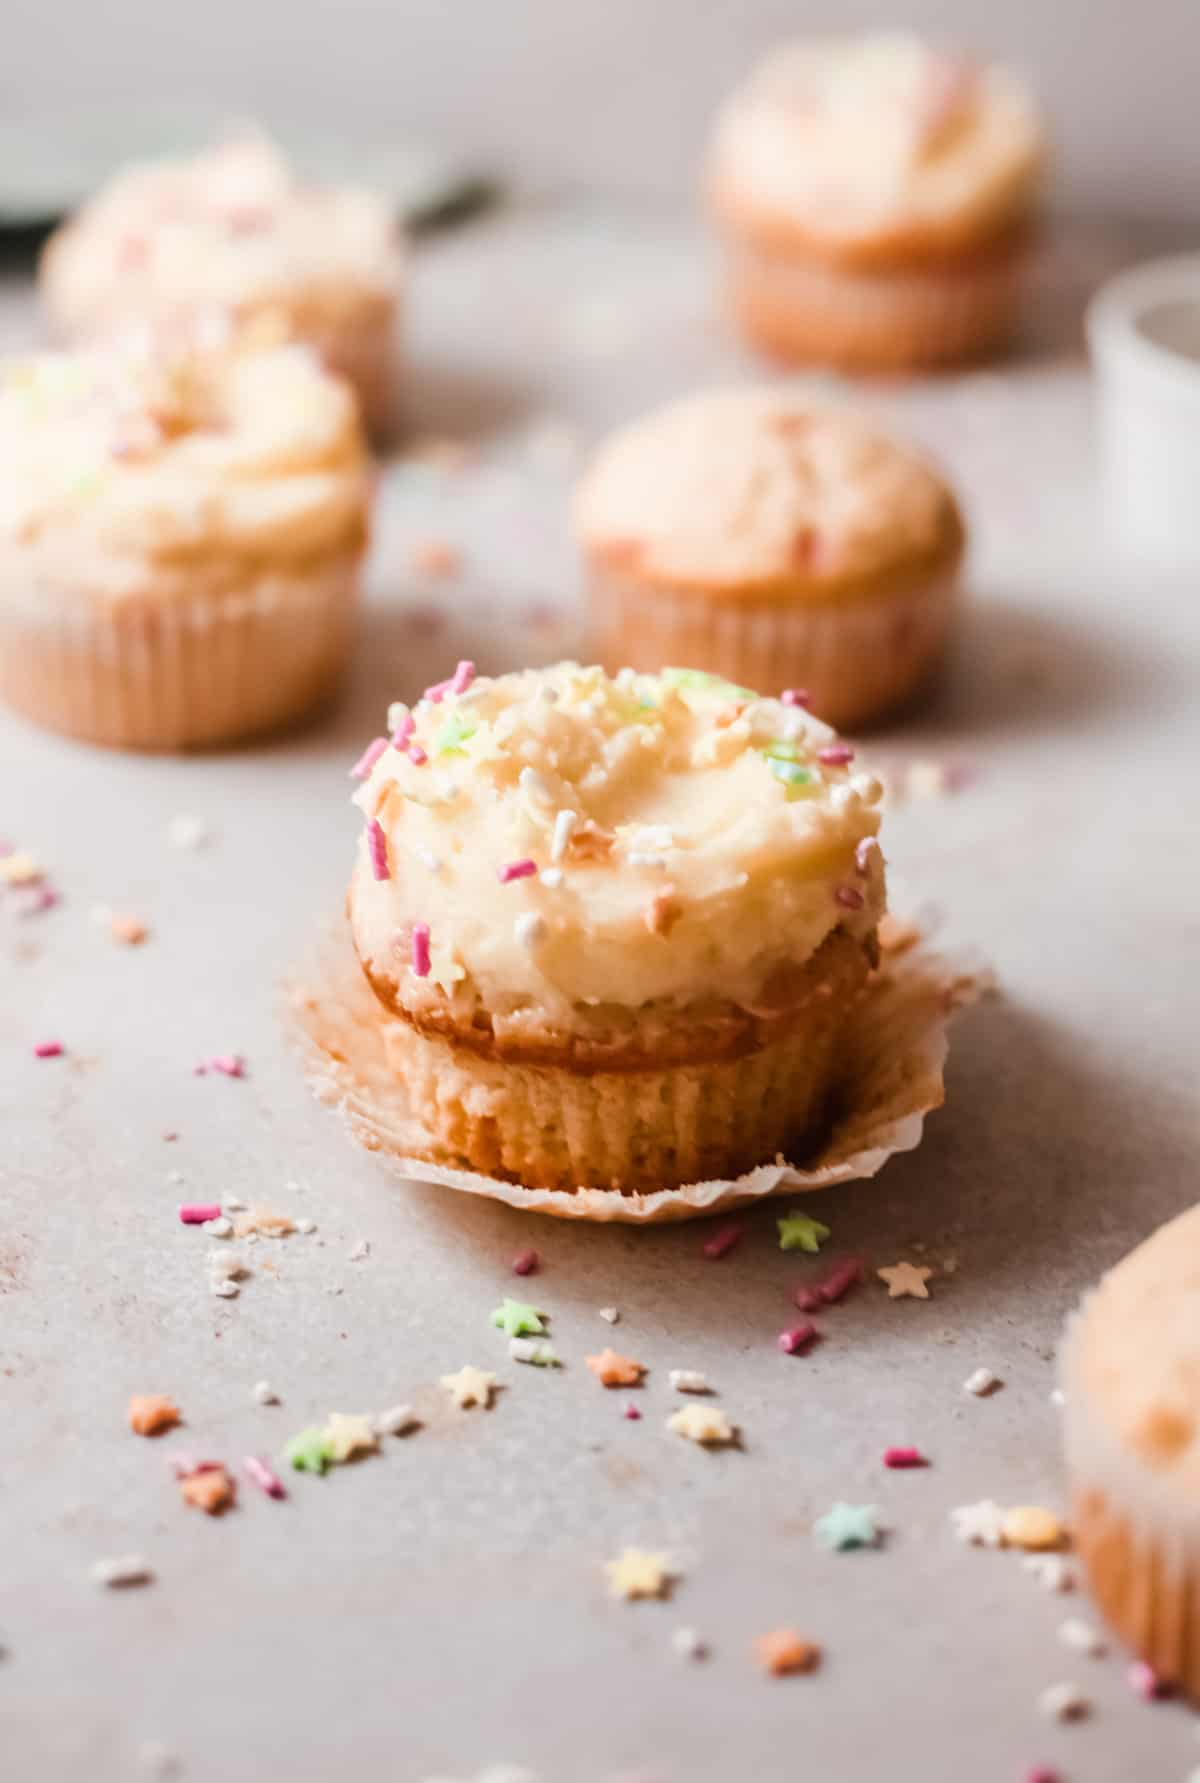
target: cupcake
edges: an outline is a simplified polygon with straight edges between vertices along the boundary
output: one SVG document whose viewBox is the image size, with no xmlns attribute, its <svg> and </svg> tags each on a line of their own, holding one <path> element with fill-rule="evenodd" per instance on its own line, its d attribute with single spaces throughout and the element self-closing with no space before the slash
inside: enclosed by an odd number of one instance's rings
<svg viewBox="0 0 1200 1783">
<path fill-rule="evenodd" d="M 1109 1272 L 1070 1324 L 1062 1362 L 1066 1456 L 1072 1484 L 1074 1533 L 1094 1596 L 1108 1621 L 1164 1684 L 1176 1684 L 1200 1701 L 1200 1209 L 1199 1205 L 1165 1225 Z"/>
<path fill-rule="evenodd" d="M 691 397 L 630 426 L 604 444 L 578 487 L 574 511 L 577 537 L 585 559 L 591 650 L 609 668 L 625 663 L 646 671 L 678 661 L 753 687 L 803 689 L 819 716 L 840 727 L 872 720 L 907 700 L 936 668 L 955 613 L 965 530 L 953 496 L 927 461 L 851 412 L 818 407 L 787 391 L 742 389 Z"/>
<path fill-rule="evenodd" d="M 136 165 L 118 175 L 51 237 L 40 267 L 41 294 L 53 326 L 66 342 L 89 342 L 146 321 L 157 327 L 200 314 L 225 312 L 260 341 L 306 343 L 318 351 L 328 368 L 353 384 L 371 430 L 384 430 L 390 423 L 396 365 L 396 317 L 400 277 L 399 243 L 392 215 L 384 200 L 362 189 L 301 184 L 271 143 L 254 135 L 224 143 L 192 159 Z"/>
<path fill-rule="evenodd" d="M 931 367 L 976 358 L 1003 346 L 1012 333 L 1045 145 L 1031 95 L 1011 73 L 938 52 L 907 35 L 871 35 L 803 41 L 774 52 L 727 102 L 718 120 L 708 168 L 711 205 L 725 245 L 729 296 L 735 318 L 754 345 L 782 359 L 861 370 Z"/>
<path fill-rule="evenodd" d="M 41 355 L 0 364 L 0 698 L 43 725 L 93 742 L 160 750 L 227 742 L 295 720 L 331 693 L 346 662 L 367 531 L 368 461 L 352 392 L 326 374 L 308 349 L 291 346 L 255 353 L 196 347 L 169 355 L 100 351 Z"/>
<path fill-rule="evenodd" d="M 884 908 L 884 869 L 877 839 L 879 781 L 852 768 L 853 752 L 804 711 L 686 668 L 651 676 L 572 665 L 479 680 L 464 662 L 453 678 L 389 714 L 391 741 L 380 737 L 363 756 L 358 801 L 366 821 L 347 901 L 355 950 L 385 1015 L 385 1049 L 423 1131 L 412 1155 L 533 1187 L 637 1192 L 738 1175 L 784 1151 L 793 1158 L 822 1134 L 840 1064 L 839 1039 L 877 954 L 875 928 Z"/>
</svg>

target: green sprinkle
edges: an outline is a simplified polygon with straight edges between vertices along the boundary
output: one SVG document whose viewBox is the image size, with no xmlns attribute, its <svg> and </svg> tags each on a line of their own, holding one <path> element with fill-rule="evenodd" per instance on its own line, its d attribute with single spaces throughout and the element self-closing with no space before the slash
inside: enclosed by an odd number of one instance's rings
<svg viewBox="0 0 1200 1783">
<path fill-rule="evenodd" d="M 814 1534 L 819 1544 L 833 1552 L 878 1546 L 880 1531 L 875 1521 L 876 1507 L 869 1505 L 854 1506 L 843 1502 L 838 1502 L 814 1524 Z"/>
<path fill-rule="evenodd" d="M 438 731 L 435 740 L 435 749 L 438 754 L 465 754 L 463 745 L 475 735 L 477 727 L 457 713 L 452 713 L 444 722 Z"/>
<path fill-rule="evenodd" d="M 812 1254 L 818 1253 L 822 1243 L 830 1237 L 830 1229 L 821 1222 L 794 1211 L 787 1216 L 776 1220 L 780 1249 L 784 1251 L 799 1250 Z"/>
<path fill-rule="evenodd" d="M 505 1296 L 501 1306 L 492 1312 L 492 1323 L 510 1337 L 545 1334 L 546 1328 L 543 1317 L 535 1307 Z"/>
<path fill-rule="evenodd" d="M 759 696 L 754 690 L 739 686 L 712 673 L 693 669 L 677 668 L 667 668 L 662 671 L 661 679 L 669 685 L 677 688 L 711 692 L 729 700 L 756 700 Z"/>
<path fill-rule="evenodd" d="M 540 1367 L 556 1367 L 561 1366 L 560 1360 L 550 1343 L 542 1339 L 515 1337 L 510 1341 L 510 1354 L 514 1360 Z"/>
<path fill-rule="evenodd" d="M 314 1426 L 301 1431 L 287 1442 L 285 1452 L 287 1460 L 296 1471 L 324 1474 L 333 1458 L 331 1445 L 324 1429 Z"/>
<path fill-rule="evenodd" d="M 809 770 L 792 761 L 769 757 L 767 763 L 770 772 L 786 787 L 788 800 L 801 796 L 803 789 L 813 786 L 813 777 Z"/>
</svg>

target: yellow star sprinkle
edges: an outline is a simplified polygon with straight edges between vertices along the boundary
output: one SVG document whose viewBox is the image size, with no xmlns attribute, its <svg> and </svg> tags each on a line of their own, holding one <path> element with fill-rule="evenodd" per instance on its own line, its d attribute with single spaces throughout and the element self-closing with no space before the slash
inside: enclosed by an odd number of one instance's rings
<svg viewBox="0 0 1200 1783">
<path fill-rule="evenodd" d="M 476 1405 L 486 1409 L 490 1406 L 493 1391 L 496 1384 L 496 1375 L 467 1364 L 455 1373 L 443 1375 L 440 1384 L 450 1392 L 456 1405 L 462 1410 Z"/>
<path fill-rule="evenodd" d="M 926 1284 L 934 1272 L 929 1266 L 915 1266 L 905 1261 L 900 1261 L 894 1265 L 877 1269 L 876 1275 L 888 1285 L 888 1298 L 911 1297 L 925 1300 L 931 1297 Z"/>
<path fill-rule="evenodd" d="M 666 1421 L 667 1428 L 675 1433 L 696 1443 L 707 1446 L 721 1446 L 736 1442 L 736 1428 L 730 1421 L 724 1410 L 719 1407 L 694 1403 L 675 1411 Z"/>
<path fill-rule="evenodd" d="M 0 859 L 0 879 L 11 886 L 20 886 L 34 884 L 43 877 L 43 870 L 33 857 L 27 853 L 17 852 Z"/>
<path fill-rule="evenodd" d="M 667 1554 L 626 1548 L 617 1560 L 605 1563 L 612 1595 L 628 1600 L 662 1597 L 666 1594 L 672 1574 Z"/>
<path fill-rule="evenodd" d="M 329 1459 L 339 1463 L 346 1462 L 358 1454 L 375 1452 L 378 1448 L 378 1440 L 369 1416 L 335 1413 L 331 1414 L 323 1432 L 326 1442 Z"/>
<path fill-rule="evenodd" d="M 1062 1523 L 1052 1511 L 1040 1506 L 1019 1506 L 1005 1511 L 1001 1527 L 1003 1540 L 1009 1546 L 1036 1552 L 1056 1549 L 1062 1545 L 1065 1533 Z"/>
</svg>

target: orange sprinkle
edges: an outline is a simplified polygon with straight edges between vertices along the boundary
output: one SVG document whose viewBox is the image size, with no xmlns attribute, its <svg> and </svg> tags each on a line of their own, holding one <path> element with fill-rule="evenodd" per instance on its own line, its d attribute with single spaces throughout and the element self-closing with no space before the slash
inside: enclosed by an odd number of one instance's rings
<svg viewBox="0 0 1200 1783">
<path fill-rule="evenodd" d="M 635 1360 L 619 1354 L 607 1347 L 602 1353 L 585 1358 L 586 1365 L 605 1387 L 639 1385 L 646 1367 Z"/>
<path fill-rule="evenodd" d="M 410 562 L 415 572 L 432 577 L 449 577 L 457 574 L 461 568 L 462 558 L 458 549 L 445 540 L 429 539 L 416 542 L 410 550 Z"/>
<path fill-rule="evenodd" d="M 110 921 L 110 931 L 114 940 L 130 946 L 138 946 L 148 939 L 150 932 L 148 925 L 136 916 L 130 915 L 114 914 Z"/>
<path fill-rule="evenodd" d="M 241 1238 L 253 1233 L 270 1237 L 283 1237 L 296 1231 L 295 1222 L 288 1216 L 261 1209 L 252 1209 L 234 1218 L 235 1235 Z"/>
<path fill-rule="evenodd" d="M 1007 1545 L 1035 1552 L 1056 1549 L 1062 1545 L 1066 1534 L 1062 1521 L 1051 1511 L 1041 1506 L 1018 1506 L 1005 1512 L 1002 1523 L 1003 1539 Z"/>
<path fill-rule="evenodd" d="M 785 1628 L 769 1632 L 757 1638 L 754 1644 L 757 1657 L 764 1670 L 773 1676 L 810 1672 L 820 1664 L 821 1650 L 818 1645 L 805 1639 L 794 1629 Z"/>
<path fill-rule="evenodd" d="M 185 1503 L 201 1509 L 209 1515 L 219 1515 L 233 1503 L 235 1495 L 235 1483 L 223 1467 L 212 1467 L 186 1476 L 180 1483 L 181 1493 Z"/>
<path fill-rule="evenodd" d="M 130 1400 L 127 1414 L 130 1427 L 136 1434 L 147 1436 L 157 1435 L 181 1423 L 181 1415 L 178 1408 L 169 1397 L 162 1395 L 135 1395 Z"/>
<path fill-rule="evenodd" d="M 667 886 L 657 893 L 648 906 L 644 915 L 645 926 L 651 934 L 666 937 L 682 914 L 682 909 L 676 896 L 674 886 Z"/>
</svg>

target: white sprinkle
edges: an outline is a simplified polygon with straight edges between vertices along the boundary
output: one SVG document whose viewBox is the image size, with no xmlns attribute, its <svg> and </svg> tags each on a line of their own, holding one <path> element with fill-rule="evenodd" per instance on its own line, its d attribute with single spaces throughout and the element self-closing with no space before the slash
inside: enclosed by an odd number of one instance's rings
<svg viewBox="0 0 1200 1783">
<path fill-rule="evenodd" d="M 545 937 L 547 926 L 543 918 L 537 912 L 525 912 L 514 920 L 514 938 L 519 945 L 527 949 L 535 948 Z"/>
<path fill-rule="evenodd" d="M 401 728 L 405 719 L 410 715 L 410 707 L 402 701 L 395 701 L 390 704 L 387 710 L 387 728 L 390 734 Z"/>
<path fill-rule="evenodd" d="M 963 1382 L 963 1391 L 978 1397 L 987 1396 L 1003 1384 L 995 1374 L 985 1367 L 979 1367 Z"/>
<path fill-rule="evenodd" d="M 1059 1626 L 1058 1635 L 1060 1642 L 1071 1649 L 1091 1657 L 1101 1657 L 1106 1652 L 1106 1644 L 1101 1635 L 1087 1622 L 1079 1618 L 1068 1618 Z"/>
<path fill-rule="evenodd" d="M 521 769 L 518 782 L 521 791 L 530 797 L 544 804 L 552 802 L 553 792 L 544 778 L 536 769 L 527 765 Z"/>
<path fill-rule="evenodd" d="M 226 1212 L 238 1212 L 246 1210 L 247 1204 L 242 1198 L 233 1194 L 222 1197 L 221 1205 Z"/>
<path fill-rule="evenodd" d="M 441 862 L 438 856 L 431 850 L 421 844 L 413 843 L 413 852 L 421 863 L 432 873 L 437 874 L 441 869 Z"/>
<path fill-rule="evenodd" d="M 297 1232 L 304 1235 L 310 1234 L 316 1231 L 317 1227 L 315 1221 L 309 1217 L 305 1216 L 296 1220 L 295 1224 Z"/>
<path fill-rule="evenodd" d="M 377 1434 L 399 1436 L 415 1425 L 418 1421 L 412 1407 L 408 1405 L 397 1405 L 377 1415 L 373 1426 Z"/>
<path fill-rule="evenodd" d="M 802 709 L 791 707 L 784 708 L 777 725 L 779 732 L 785 740 L 795 741 L 805 734 L 807 729 L 807 720 Z"/>
<path fill-rule="evenodd" d="M 1075 1578 L 1070 1567 L 1061 1556 L 1032 1554 L 1023 1557 L 1022 1565 L 1025 1570 L 1035 1577 L 1044 1589 L 1051 1592 L 1064 1593 L 1074 1590 Z"/>
<path fill-rule="evenodd" d="M 370 1253 L 370 1243 L 364 1239 L 359 1239 L 353 1246 L 348 1254 L 349 1260 L 354 1261 L 366 1260 Z"/>
<path fill-rule="evenodd" d="M 561 868 L 553 866 L 542 870 L 539 876 L 541 885 L 549 889 L 558 889 L 563 883 L 564 875 Z"/>
<path fill-rule="evenodd" d="M 181 1184 L 185 1181 L 184 1173 L 176 1169 L 168 1171 L 166 1181 L 174 1185 Z"/>
<path fill-rule="evenodd" d="M 204 1230 L 211 1237 L 223 1239 L 231 1236 L 234 1228 L 232 1222 L 224 1214 L 204 1223 Z"/>
<path fill-rule="evenodd" d="M 551 857 L 553 862 L 560 862 L 564 857 L 574 831 L 579 821 L 578 813 L 568 809 L 562 809 L 556 814 L 551 847 Z"/>
<path fill-rule="evenodd" d="M 857 802 L 856 795 L 850 786 L 846 784 L 840 784 L 834 786 L 829 793 L 829 802 L 831 809 L 837 812 L 844 812 L 853 804 Z"/>
<path fill-rule="evenodd" d="M 599 1309 L 599 1316 L 604 1320 L 611 1325 L 615 1325 L 618 1321 L 620 1316 L 619 1311 L 616 1307 L 603 1307 Z"/>
<path fill-rule="evenodd" d="M 244 1272 L 244 1267 L 239 1257 L 234 1252 L 221 1250 L 210 1252 L 207 1259 L 209 1270 L 214 1281 L 222 1280 L 231 1281 L 238 1279 Z"/>
<path fill-rule="evenodd" d="M 1052 1389 L 1049 1395 L 1049 1400 L 1051 1404 L 1057 1408 L 1065 1407 L 1066 1401 L 1065 1393 L 1058 1387 Z"/>
<path fill-rule="evenodd" d="M 147 1584 L 153 1580 L 154 1574 L 149 1564 L 143 1557 L 135 1555 L 99 1559 L 91 1566 L 91 1577 L 97 1584 L 113 1588 Z"/>
<path fill-rule="evenodd" d="M 269 1381 L 265 1380 L 257 1381 L 252 1390 L 254 1400 L 260 1405 L 266 1406 L 280 1403 L 279 1395 Z"/>
<path fill-rule="evenodd" d="M 961 1542 L 993 1548 L 1004 1546 L 1004 1510 L 993 1501 L 984 1500 L 952 1509 L 950 1513 L 956 1536 Z"/>
<path fill-rule="evenodd" d="M 668 1376 L 671 1387 L 676 1391 L 681 1393 L 704 1394 L 711 1390 L 706 1376 L 700 1371 L 680 1369 L 671 1369 Z"/>
<path fill-rule="evenodd" d="M 178 850 L 195 850 L 204 846 L 211 838 L 212 833 L 207 824 L 199 817 L 187 815 L 177 815 L 170 820 L 167 826 L 167 838 L 170 845 Z"/>
<path fill-rule="evenodd" d="M 210 1280 L 210 1293 L 216 1297 L 229 1298 L 237 1297 L 240 1291 L 238 1284 L 235 1280 L 223 1278 L 215 1278 Z"/>
<path fill-rule="evenodd" d="M 629 865 L 638 868 L 665 868 L 668 864 L 664 856 L 633 851 L 629 853 L 627 857 Z"/>
<path fill-rule="evenodd" d="M 703 1659 L 707 1653 L 707 1646 L 694 1628 L 682 1627 L 674 1631 L 671 1638 L 671 1643 L 674 1650 L 680 1657 L 693 1660 Z"/>
<path fill-rule="evenodd" d="M 509 1354 L 512 1360 L 539 1366 L 554 1366 L 558 1364 L 558 1358 L 550 1343 L 544 1338 L 514 1337 L 509 1340 Z"/>
<path fill-rule="evenodd" d="M 1049 1719 L 1067 1721 L 1084 1718 L 1089 1712 L 1091 1707 L 1090 1701 L 1074 1683 L 1062 1682 L 1048 1687 L 1038 1695 L 1037 1705 L 1040 1712 Z"/>
<path fill-rule="evenodd" d="M 882 783 L 877 776 L 871 773 L 856 773 L 849 778 L 849 785 L 866 805 L 872 806 L 878 803 L 883 793 Z"/>
</svg>

